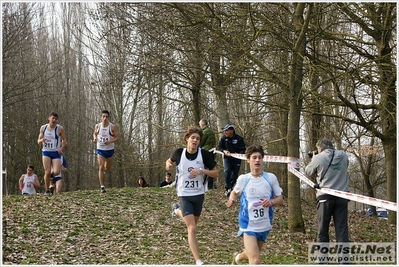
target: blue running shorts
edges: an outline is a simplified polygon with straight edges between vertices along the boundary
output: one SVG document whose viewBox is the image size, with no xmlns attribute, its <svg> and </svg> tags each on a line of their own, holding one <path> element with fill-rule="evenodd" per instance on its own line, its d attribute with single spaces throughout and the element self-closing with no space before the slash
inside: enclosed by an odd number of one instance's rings
<svg viewBox="0 0 399 267">
<path fill-rule="evenodd" d="M 257 241 L 266 242 L 267 236 L 269 235 L 270 231 L 270 230 L 262 232 L 252 232 L 250 231 L 246 232 L 242 232 L 240 229 L 237 234 L 238 237 L 242 237 L 244 233 L 251 236 L 255 236 L 257 240 Z"/>
<path fill-rule="evenodd" d="M 61 176 L 57 176 L 52 179 L 53 184 L 54 184 L 58 181 L 62 179 L 62 177 Z"/>
<path fill-rule="evenodd" d="M 114 153 L 114 149 L 110 150 L 105 150 L 97 149 L 97 154 L 100 155 L 105 158 L 110 158 L 112 157 Z"/>
<path fill-rule="evenodd" d="M 61 154 L 58 153 L 58 151 L 42 151 L 42 156 L 50 157 L 52 159 L 61 159 Z"/>
</svg>

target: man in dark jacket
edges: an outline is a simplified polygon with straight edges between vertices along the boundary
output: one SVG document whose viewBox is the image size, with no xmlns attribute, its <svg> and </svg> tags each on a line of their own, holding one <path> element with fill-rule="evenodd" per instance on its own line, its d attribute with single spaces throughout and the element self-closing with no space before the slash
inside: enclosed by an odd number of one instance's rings
<svg viewBox="0 0 399 267">
<path fill-rule="evenodd" d="M 327 188 L 340 191 L 349 192 L 348 177 L 347 169 L 349 162 L 347 154 L 341 150 L 335 150 L 333 144 L 329 139 L 323 138 L 317 142 L 316 146 L 319 152 L 314 154 L 311 161 L 305 168 L 305 174 L 308 176 L 317 176 L 317 183 L 319 188 Z M 349 241 L 348 228 L 348 200 L 343 198 L 327 194 L 319 190 L 317 190 L 316 195 L 318 201 L 317 206 L 318 234 L 317 241 L 325 244 L 321 246 L 327 246 L 330 241 L 329 236 L 329 228 L 331 217 L 333 218 L 336 236 L 336 242 L 343 243 L 343 246 L 347 246 Z M 345 255 L 342 258 L 346 259 L 349 255 Z M 342 263 L 348 263 L 345 259 Z"/>
<path fill-rule="evenodd" d="M 225 194 L 228 198 L 236 182 L 240 168 L 241 164 L 241 160 L 233 157 L 230 155 L 233 153 L 245 154 L 246 146 L 243 138 L 235 133 L 234 125 L 228 124 L 222 128 L 224 134 L 221 138 L 219 142 L 218 150 L 224 153 L 224 176 L 226 185 L 225 186 L 226 192 L 225 190 Z"/>
</svg>

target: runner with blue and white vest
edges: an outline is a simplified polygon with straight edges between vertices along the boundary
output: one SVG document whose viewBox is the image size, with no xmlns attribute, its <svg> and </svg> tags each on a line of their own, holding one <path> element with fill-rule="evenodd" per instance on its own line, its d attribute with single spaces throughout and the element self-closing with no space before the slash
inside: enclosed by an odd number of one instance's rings
<svg viewBox="0 0 399 267">
<path fill-rule="evenodd" d="M 114 154 L 114 143 L 120 140 L 117 126 L 109 121 L 109 111 L 103 110 L 101 114 L 101 122 L 95 125 L 94 129 L 93 138 L 93 142 L 97 144 L 97 149 L 96 149 L 99 167 L 98 175 L 100 184 L 101 192 L 104 193 L 106 192 L 104 181 L 105 171 L 110 170 L 112 163 L 112 157 Z"/>
<path fill-rule="evenodd" d="M 58 113 L 52 112 L 48 118 L 49 123 L 41 126 L 37 143 L 42 146 L 42 157 L 43 165 L 45 173 L 44 175 L 45 187 L 45 194 L 51 194 L 49 189 L 51 182 L 50 178 L 52 169 L 54 175 L 58 175 L 61 170 L 61 156 L 64 150 L 67 145 L 67 142 L 64 128 L 61 125 L 57 124 L 58 120 Z"/>
<path fill-rule="evenodd" d="M 240 204 L 240 208 L 238 218 L 239 226 L 238 237 L 243 237 L 244 251 L 240 253 L 235 253 L 233 257 L 233 264 L 241 264 L 240 261 L 248 260 L 250 265 L 255 264 L 260 264 L 260 252 L 272 228 L 273 214 L 273 206 L 283 204 L 282 190 L 278 182 L 277 178 L 274 174 L 263 171 L 263 164 L 264 152 L 262 146 L 258 145 L 254 145 L 247 148 L 245 153 L 250 167 L 251 172 L 239 176 L 227 202 L 226 206 L 230 208 L 237 202 L 237 198 L 241 193 Z"/>
</svg>

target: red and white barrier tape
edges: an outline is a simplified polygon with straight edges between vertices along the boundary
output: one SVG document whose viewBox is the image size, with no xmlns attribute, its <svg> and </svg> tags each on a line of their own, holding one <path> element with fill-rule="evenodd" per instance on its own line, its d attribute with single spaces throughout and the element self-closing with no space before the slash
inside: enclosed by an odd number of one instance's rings
<svg viewBox="0 0 399 267">
<path fill-rule="evenodd" d="M 383 208 L 391 210 L 397 212 L 397 203 L 365 196 L 343 191 L 328 189 L 330 188 L 321 188 L 319 189 L 315 189 L 328 194 L 355 201 L 358 202 L 364 203 L 369 205 Z M 295 175 L 300 179 L 306 183 L 311 187 L 313 188 L 314 184 L 311 180 L 310 180 L 304 175 L 294 168 L 290 166 L 288 166 L 288 170 Z"/>
<path fill-rule="evenodd" d="M 285 163 L 289 163 L 292 167 L 297 168 L 301 167 L 300 166 L 300 160 L 297 158 L 293 157 L 279 156 L 275 156 L 265 155 L 263 159 L 264 162 L 270 162 Z M 232 153 L 231 156 L 235 158 L 243 160 L 247 160 L 245 154 Z M 211 152 L 220 154 L 224 155 L 224 153 L 213 148 L 213 149 L 210 150 Z"/>
<path fill-rule="evenodd" d="M 365 196 L 343 191 L 334 190 L 326 188 L 322 188 L 320 189 L 316 189 L 328 194 L 366 204 L 391 210 L 397 212 L 397 203 Z M 287 163 L 288 167 L 288 170 L 296 176 L 301 180 L 313 188 L 314 183 L 302 173 L 295 169 L 300 167 L 300 160 L 294 157 L 274 156 L 265 155 L 263 161 L 268 162 Z M 235 158 L 243 160 L 247 160 L 245 154 L 232 153 L 231 156 Z M 224 155 L 224 152 L 219 151 L 215 149 L 210 150 L 211 152 L 220 154 Z"/>
</svg>

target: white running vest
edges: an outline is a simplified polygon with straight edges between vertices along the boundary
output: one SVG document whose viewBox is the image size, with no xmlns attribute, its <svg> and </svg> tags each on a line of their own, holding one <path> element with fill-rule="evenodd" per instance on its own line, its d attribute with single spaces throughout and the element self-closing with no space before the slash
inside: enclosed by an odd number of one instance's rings
<svg viewBox="0 0 399 267">
<path fill-rule="evenodd" d="M 200 195 L 205 193 L 205 188 L 203 182 L 203 176 L 201 175 L 193 176 L 189 174 L 192 169 L 205 168 L 201 152 L 201 148 L 198 148 L 198 152 L 196 160 L 188 160 L 186 157 L 186 148 L 184 148 L 181 157 L 180 162 L 178 166 L 176 166 L 176 178 L 177 176 L 176 187 L 177 194 L 180 198 L 180 196 L 193 196 Z"/>
<path fill-rule="evenodd" d="M 98 126 L 97 145 L 97 149 L 104 150 L 110 150 L 114 149 L 114 144 L 113 142 L 107 145 L 104 144 L 104 141 L 109 140 L 113 140 L 114 138 L 114 134 L 113 134 L 111 129 L 112 123 L 109 123 L 107 127 L 102 127 L 102 123 L 99 123 Z"/>
<path fill-rule="evenodd" d="M 24 177 L 22 185 L 22 194 L 36 194 L 36 190 L 34 185 L 35 183 L 35 176 L 33 175 L 29 176 L 25 174 Z"/>
<path fill-rule="evenodd" d="M 57 131 L 59 126 L 58 123 L 55 127 L 55 128 L 50 131 L 48 128 L 48 126 L 50 125 L 46 124 L 43 131 L 45 141 L 43 144 L 42 151 L 57 152 L 58 150 L 61 146 L 61 141 Z"/>
<path fill-rule="evenodd" d="M 239 217 L 239 222 L 240 230 L 243 232 L 249 231 L 258 232 L 268 231 L 272 228 L 273 212 L 273 208 L 263 207 L 260 198 L 270 199 L 274 196 L 279 196 L 283 192 L 278 183 L 277 177 L 271 173 L 263 172 L 263 177 L 255 178 L 248 174 L 241 175 L 238 177 L 236 185 L 234 189 L 237 193 L 241 193 Z"/>
</svg>

